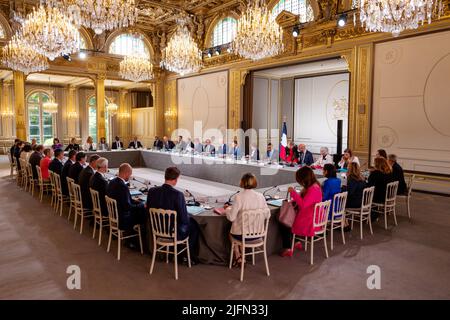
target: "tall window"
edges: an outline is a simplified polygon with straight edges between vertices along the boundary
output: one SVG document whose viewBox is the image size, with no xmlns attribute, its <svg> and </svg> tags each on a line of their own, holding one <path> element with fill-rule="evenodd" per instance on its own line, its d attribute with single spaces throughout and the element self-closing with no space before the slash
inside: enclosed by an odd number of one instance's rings
<svg viewBox="0 0 450 320">
<path fill-rule="evenodd" d="M 0 39 L 4 39 L 6 36 L 6 34 L 3 26 L 0 24 Z"/>
<path fill-rule="evenodd" d="M 53 141 L 54 133 L 54 123 L 55 123 L 53 115 L 42 110 L 42 104 L 49 101 L 50 97 L 47 93 L 40 91 L 35 92 L 28 96 L 27 100 L 28 118 L 29 140 L 36 139 L 38 144 L 52 145 Z"/>
<path fill-rule="evenodd" d="M 97 136 L 97 111 L 96 98 L 97 97 L 93 96 L 88 99 L 88 134 L 92 137 L 94 142 L 98 142 L 99 140 Z M 105 138 L 109 137 L 109 116 L 107 111 L 105 111 L 105 122 L 106 136 Z M 105 107 L 108 103 L 108 102 L 105 98 Z"/>
<path fill-rule="evenodd" d="M 121 55 L 126 55 L 124 56 L 135 54 L 139 55 L 143 55 L 148 58 L 150 58 L 149 50 L 147 46 L 144 41 L 142 36 L 135 35 L 131 34 L 122 34 L 114 38 L 109 48 L 109 53 Z"/>
<path fill-rule="evenodd" d="M 214 28 L 212 38 L 212 45 L 213 47 L 217 46 L 231 42 L 234 38 L 236 34 L 237 24 L 237 20 L 232 17 L 226 17 L 218 22 Z"/>
<path fill-rule="evenodd" d="M 284 10 L 299 15 L 300 22 L 308 22 L 314 20 L 314 16 L 312 8 L 308 0 L 280 0 L 275 6 L 272 10 L 272 17 L 275 18 Z"/>
</svg>

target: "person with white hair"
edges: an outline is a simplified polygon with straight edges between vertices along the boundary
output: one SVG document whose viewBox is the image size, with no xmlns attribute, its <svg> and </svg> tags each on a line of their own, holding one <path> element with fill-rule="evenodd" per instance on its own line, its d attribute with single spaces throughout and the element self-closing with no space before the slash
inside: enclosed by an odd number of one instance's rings
<svg viewBox="0 0 450 320">
<path fill-rule="evenodd" d="M 103 216 L 108 216 L 107 206 L 105 199 L 106 191 L 109 181 L 106 176 L 106 174 L 108 171 L 108 159 L 101 157 L 96 161 L 96 171 L 90 179 L 89 183 L 89 187 L 95 190 L 99 193 L 101 211 Z"/>
<path fill-rule="evenodd" d="M 328 148 L 326 147 L 321 147 L 320 150 L 320 155 L 313 165 L 315 167 L 322 167 L 322 169 L 325 165 L 326 164 L 333 164 L 333 158 L 328 152 Z"/>
</svg>

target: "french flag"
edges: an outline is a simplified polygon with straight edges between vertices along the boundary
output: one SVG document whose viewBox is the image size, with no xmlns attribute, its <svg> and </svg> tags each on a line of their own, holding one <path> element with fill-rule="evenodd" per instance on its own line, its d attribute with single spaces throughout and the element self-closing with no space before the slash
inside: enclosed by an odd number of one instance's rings
<svg viewBox="0 0 450 320">
<path fill-rule="evenodd" d="M 280 158 L 284 161 L 286 161 L 286 157 L 287 139 L 287 129 L 286 122 L 283 122 L 282 134 L 280 146 Z"/>
</svg>

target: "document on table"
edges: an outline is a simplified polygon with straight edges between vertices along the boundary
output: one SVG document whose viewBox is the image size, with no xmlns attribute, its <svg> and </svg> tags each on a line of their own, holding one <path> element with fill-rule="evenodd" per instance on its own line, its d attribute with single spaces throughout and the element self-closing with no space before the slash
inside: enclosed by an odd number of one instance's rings
<svg viewBox="0 0 450 320">
<path fill-rule="evenodd" d="M 267 202 L 269 204 L 273 206 L 280 207 L 281 207 L 284 199 L 278 199 L 274 200 L 271 200 Z"/>
<path fill-rule="evenodd" d="M 188 213 L 192 215 L 196 215 L 203 212 L 204 210 L 205 209 L 199 206 L 187 206 L 187 209 Z"/>
<path fill-rule="evenodd" d="M 137 196 L 141 196 L 143 193 L 138 190 L 130 190 L 130 195 L 133 197 Z"/>
</svg>

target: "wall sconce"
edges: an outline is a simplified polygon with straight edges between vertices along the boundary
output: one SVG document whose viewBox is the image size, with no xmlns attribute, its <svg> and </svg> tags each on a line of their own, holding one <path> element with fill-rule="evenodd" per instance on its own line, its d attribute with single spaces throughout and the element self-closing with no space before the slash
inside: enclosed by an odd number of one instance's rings
<svg viewBox="0 0 450 320">
<path fill-rule="evenodd" d="M 118 114 L 118 118 L 122 120 L 124 119 L 128 119 L 130 118 L 130 114 L 127 112 L 121 112 L 119 113 Z"/>
<path fill-rule="evenodd" d="M 5 110 L 3 111 L 2 111 L 0 115 L 1 115 L 2 118 L 13 118 L 14 116 L 14 114 L 12 110 Z"/>
<path fill-rule="evenodd" d="M 176 116 L 176 111 L 173 109 L 169 109 L 171 110 L 167 110 L 164 114 L 165 117 L 168 118 L 175 118 Z"/>
<path fill-rule="evenodd" d="M 68 112 L 67 115 L 69 120 L 73 120 L 78 119 L 78 115 L 76 111 L 70 111 L 72 112 Z"/>
</svg>

